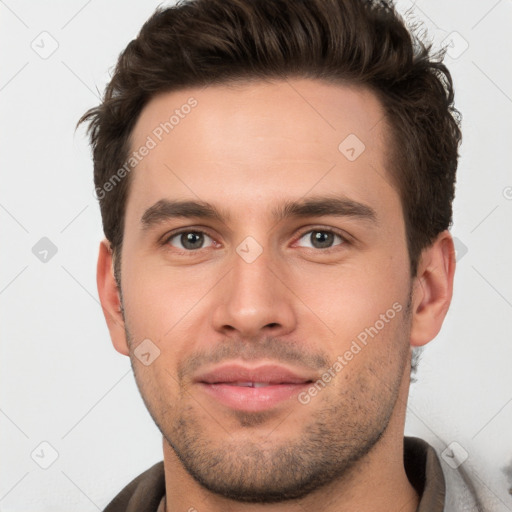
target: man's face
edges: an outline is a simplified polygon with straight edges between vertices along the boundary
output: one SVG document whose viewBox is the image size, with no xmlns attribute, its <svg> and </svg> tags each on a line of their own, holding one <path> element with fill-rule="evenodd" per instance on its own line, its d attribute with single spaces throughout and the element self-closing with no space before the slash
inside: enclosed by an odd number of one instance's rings
<svg viewBox="0 0 512 512">
<path fill-rule="evenodd" d="M 266 502 L 299 497 L 334 480 L 370 451 L 402 405 L 399 397 L 408 372 L 410 318 L 408 314 L 411 286 L 404 220 L 400 200 L 387 168 L 386 125 L 381 107 L 372 92 L 309 80 L 292 80 L 267 84 L 258 82 L 235 87 L 219 86 L 168 93 L 154 98 L 144 109 L 132 133 L 132 151 L 148 143 L 148 136 L 156 142 L 133 172 L 126 212 L 121 272 L 123 307 L 130 354 L 138 386 L 150 413 L 187 472 L 209 490 L 234 499 Z M 147 339 L 146 362 L 160 350 L 160 355 L 147 367 L 133 351 Z M 179 109 L 181 115 L 168 134 L 157 128 Z M 242 384 L 258 379 L 270 387 L 248 387 Z M 211 205 L 207 212 L 183 201 Z M 193 108 L 182 108 L 191 96 L 198 102 Z M 218 369 L 237 364 L 234 373 Z M 283 367 L 296 377 L 284 374 Z"/>
</svg>

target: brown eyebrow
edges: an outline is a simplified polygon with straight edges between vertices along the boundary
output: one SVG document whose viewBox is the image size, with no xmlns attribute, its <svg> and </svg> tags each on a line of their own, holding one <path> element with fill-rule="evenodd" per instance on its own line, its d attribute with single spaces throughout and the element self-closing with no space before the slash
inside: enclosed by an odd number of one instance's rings
<svg viewBox="0 0 512 512">
<path fill-rule="evenodd" d="M 201 218 L 218 220 L 223 222 L 228 218 L 228 214 L 222 213 L 212 205 L 203 201 L 184 201 L 161 199 L 156 203 L 145 211 L 141 218 L 141 222 L 145 229 L 148 229 L 154 225 L 169 219 L 182 217 L 187 218 Z"/>
<path fill-rule="evenodd" d="M 272 210 L 272 214 L 277 222 L 292 217 L 310 217 L 329 216 L 352 217 L 377 223 L 377 216 L 375 210 L 369 206 L 344 197 L 319 196 L 296 201 L 287 201 Z M 222 212 L 211 204 L 203 201 L 186 201 L 161 199 L 145 211 L 141 218 L 141 222 L 145 231 L 154 225 L 172 218 L 199 218 L 217 220 L 224 223 L 230 218 L 227 212 Z"/>
<path fill-rule="evenodd" d="M 377 223 L 377 215 L 374 209 L 367 205 L 344 197 L 330 196 L 317 196 L 297 201 L 287 201 L 273 210 L 273 214 L 277 221 L 290 217 L 310 217 L 329 216 L 352 217 Z"/>
</svg>

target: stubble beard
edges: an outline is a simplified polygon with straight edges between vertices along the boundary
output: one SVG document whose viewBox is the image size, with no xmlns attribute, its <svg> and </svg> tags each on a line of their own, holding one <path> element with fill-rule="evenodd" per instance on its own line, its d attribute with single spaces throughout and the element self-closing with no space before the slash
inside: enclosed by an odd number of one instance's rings
<svg viewBox="0 0 512 512">
<path fill-rule="evenodd" d="M 293 410 L 282 412 L 277 418 L 272 410 L 254 413 L 230 410 L 230 426 L 234 418 L 238 426 L 232 436 L 216 424 L 209 414 L 190 398 L 184 388 L 180 387 L 180 404 L 167 405 L 161 388 L 152 383 L 143 382 L 138 377 L 137 367 L 131 354 L 132 366 L 141 395 L 155 423 L 189 475 L 199 484 L 210 492 L 237 502 L 252 503 L 277 503 L 300 499 L 335 482 L 341 483 L 363 466 L 368 455 L 385 433 L 397 402 L 402 379 L 409 356 L 410 300 L 393 335 L 401 337 L 392 347 L 400 347 L 399 352 L 368 363 L 358 374 L 350 379 L 351 386 L 339 386 L 337 396 L 324 390 L 307 405 L 295 404 L 290 407 L 311 407 L 310 421 L 302 423 L 288 440 L 275 442 L 281 421 L 288 424 L 293 421 Z M 269 433 L 265 438 L 257 428 L 262 424 Z M 214 428 L 222 438 L 212 439 L 209 435 Z M 127 340 L 131 336 L 127 328 Z"/>
</svg>

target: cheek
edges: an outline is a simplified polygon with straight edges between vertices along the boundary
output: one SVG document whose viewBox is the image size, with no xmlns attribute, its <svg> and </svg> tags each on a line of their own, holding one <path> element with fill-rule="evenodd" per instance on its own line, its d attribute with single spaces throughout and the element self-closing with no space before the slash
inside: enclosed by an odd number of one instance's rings
<svg viewBox="0 0 512 512">
<path fill-rule="evenodd" d="M 408 294 L 408 279 L 404 277 L 403 266 L 407 264 L 406 260 L 402 261 L 394 256 L 381 256 L 367 258 L 362 265 L 360 261 L 345 265 L 326 267 L 311 266 L 302 268 L 299 276 L 292 277 L 291 287 L 306 307 L 305 315 L 311 316 L 312 322 L 302 322 L 305 329 L 322 327 L 329 335 L 338 350 L 343 349 L 339 345 L 343 339 L 343 344 L 348 343 L 362 333 L 363 339 L 365 330 L 377 326 L 379 338 L 388 333 L 401 322 L 401 312 L 405 311 Z"/>
<path fill-rule="evenodd" d="M 126 319 L 131 331 L 141 336 L 150 337 L 161 340 L 187 325 L 187 319 L 195 314 L 201 301 L 218 279 L 218 273 L 215 269 L 197 268 L 193 271 L 166 266 L 159 262 L 153 262 L 150 258 L 138 261 L 134 258 L 126 261 L 123 267 L 123 295 Z"/>
</svg>

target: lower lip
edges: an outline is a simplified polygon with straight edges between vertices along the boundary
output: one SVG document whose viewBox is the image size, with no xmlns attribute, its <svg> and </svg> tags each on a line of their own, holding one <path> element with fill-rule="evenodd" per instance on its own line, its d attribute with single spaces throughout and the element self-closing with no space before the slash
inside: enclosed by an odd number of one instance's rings
<svg viewBox="0 0 512 512">
<path fill-rule="evenodd" d="M 297 384 L 279 384 L 256 388 L 254 387 L 229 385 L 227 384 L 215 384 L 199 383 L 202 388 L 211 396 L 221 403 L 233 409 L 251 412 L 263 411 L 276 406 L 284 401 L 294 398 L 304 389 L 310 385 L 309 383 Z"/>
</svg>

